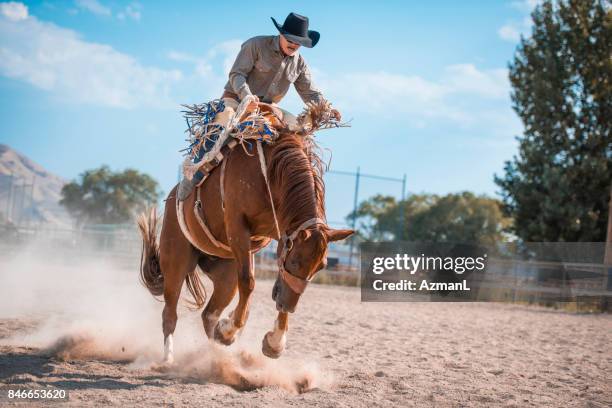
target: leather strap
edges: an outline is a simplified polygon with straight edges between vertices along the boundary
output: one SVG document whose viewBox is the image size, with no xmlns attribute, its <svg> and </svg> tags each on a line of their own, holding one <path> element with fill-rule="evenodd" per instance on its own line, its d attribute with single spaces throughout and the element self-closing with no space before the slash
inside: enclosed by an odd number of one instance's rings
<svg viewBox="0 0 612 408">
<path fill-rule="evenodd" d="M 201 191 L 200 187 L 196 187 L 196 199 L 194 203 L 194 209 L 193 209 L 195 217 L 202 230 L 203 230 L 210 241 L 217 247 L 227 251 L 231 252 L 231 248 L 227 245 L 217 240 L 209 229 L 205 222 L 201 216 L 200 211 L 204 214 L 200 191 Z"/>
<path fill-rule="evenodd" d="M 296 293 L 299 294 L 303 293 L 307 285 L 312 279 L 312 277 L 305 279 L 293 275 L 286 270 L 284 265 L 288 254 L 293 248 L 293 243 L 299 233 L 314 225 L 321 224 L 325 224 L 325 220 L 316 217 L 307 220 L 301 224 L 294 232 L 289 235 L 284 234 L 280 237 L 283 243 L 283 248 L 280 257 L 278 258 L 279 274 L 280 278 Z"/>
<path fill-rule="evenodd" d="M 223 212 L 224 210 L 225 212 L 225 190 L 224 186 L 225 178 L 226 165 L 232 150 L 230 149 L 227 154 L 225 158 L 221 164 L 220 185 L 221 207 Z"/>
</svg>

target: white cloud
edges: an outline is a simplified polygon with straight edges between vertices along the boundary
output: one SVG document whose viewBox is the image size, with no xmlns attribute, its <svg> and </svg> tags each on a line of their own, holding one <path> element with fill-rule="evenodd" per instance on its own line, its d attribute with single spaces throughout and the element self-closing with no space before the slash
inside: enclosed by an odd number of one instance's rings
<svg viewBox="0 0 612 408">
<path fill-rule="evenodd" d="M 167 58 L 175 63 L 186 75 L 179 70 L 143 66 L 137 60 L 106 45 L 88 42 L 80 38 L 76 32 L 43 22 L 32 16 L 16 21 L 5 16 L 3 11 L 4 18 L 0 18 L 0 74 L 29 83 L 63 98 L 72 101 L 124 108 L 159 106 L 177 106 L 179 102 L 194 103 L 219 96 L 226 81 L 229 70 L 240 48 L 241 40 L 224 41 L 199 55 L 177 51 L 167 52 Z M 334 104 L 352 114 L 357 112 L 378 118 L 400 118 L 413 127 L 430 126 L 441 120 L 462 126 L 474 126 L 486 119 L 492 124 L 511 122 L 509 96 L 509 86 L 506 69 L 482 69 L 473 64 L 456 64 L 447 66 L 437 78 L 389 72 L 350 72 L 338 75 L 329 75 L 312 67 L 315 81 Z M 301 111 L 301 104 L 293 91 L 283 103 L 286 108 Z"/>
<path fill-rule="evenodd" d="M 242 40 L 229 40 L 221 43 L 211 49 L 208 54 L 208 59 L 213 59 L 219 55 L 223 59 L 223 72 L 226 77 L 229 73 L 243 42 Z"/>
<path fill-rule="evenodd" d="M 507 41 L 516 42 L 520 40 L 521 35 L 525 36 L 529 34 L 532 26 L 532 21 L 530 17 L 524 17 L 520 22 L 516 21 L 511 21 L 501 27 L 498 31 L 498 35 L 503 39 Z"/>
<path fill-rule="evenodd" d="M 503 39 L 508 41 L 515 42 L 519 40 L 521 32 L 519 28 L 517 27 L 515 23 L 508 23 L 501 27 L 498 31 L 498 35 Z"/>
<path fill-rule="evenodd" d="M 111 17 L 113 14 L 110 8 L 104 5 L 97 0 L 75 0 L 75 5 L 81 9 L 97 15 Z M 132 2 L 126 6 L 120 11 L 116 13 L 116 18 L 120 20 L 129 20 L 140 21 L 142 14 L 142 7 L 140 3 Z"/>
<path fill-rule="evenodd" d="M 123 11 L 122 11 L 117 14 L 117 18 L 121 20 L 130 19 L 137 21 L 140 21 L 141 17 L 141 8 L 140 4 L 136 3 L 132 3 L 125 7 Z"/>
<path fill-rule="evenodd" d="M 341 108 L 355 112 L 368 112 L 374 115 L 408 118 L 410 123 L 421 127 L 440 119 L 446 120 L 462 125 L 469 125 L 478 121 L 485 112 L 496 113 L 499 106 L 509 107 L 509 85 L 506 69 L 480 70 L 472 64 L 455 64 L 445 68 L 440 78 L 432 80 L 416 75 L 394 74 L 386 72 L 366 73 L 348 73 L 335 79 L 320 73 L 315 78 L 326 96 Z"/>
<path fill-rule="evenodd" d="M 130 108 L 142 106 L 163 106 L 173 102 L 170 96 L 170 88 L 181 79 L 182 75 L 179 70 L 163 70 L 158 68 L 144 66 L 132 57 L 118 51 L 107 45 L 88 42 L 81 39 L 76 32 L 31 17 L 17 21 L 6 18 L 0 19 L 0 73 L 5 76 L 24 81 L 71 101 L 123 108 Z"/>
<path fill-rule="evenodd" d="M 529 34 L 532 26 L 532 23 L 530 15 L 535 7 L 542 3 L 542 0 L 517 0 L 510 3 L 510 7 L 518 10 L 525 14 L 521 20 L 511 20 L 498 29 L 498 34 L 501 39 L 512 42 L 519 42 L 521 35 L 525 36 Z"/>
<path fill-rule="evenodd" d="M 338 100 L 339 104 L 356 108 L 365 104 L 363 107 L 374 112 L 387 110 L 392 111 L 414 111 L 426 106 L 435 104 L 441 98 L 444 91 L 440 85 L 416 76 L 395 74 L 382 71 L 380 72 L 348 73 L 338 78 L 322 79 L 321 86 L 325 94 L 330 94 L 329 99 Z"/>
<path fill-rule="evenodd" d="M 0 3 L 0 14 L 5 18 L 12 21 L 17 21 L 24 20 L 28 18 L 28 8 L 24 4 L 17 2 L 7 2 L 5 3 Z"/>
<path fill-rule="evenodd" d="M 242 40 L 227 40 L 215 46 L 201 56 L 199 56 L 179 51 L 171 51 L 167 53 L 167 57 L 174 61 L 194 64 L 194 70 L 200 77 L 208 77 L 214 75 L 221 75 L 227 77 L 242 43 Z M 221 73 L 216 69 L 219 65 L 222 69 Z"/>
<path fill-rule="evenodd" d="M 111 10 L 107 7 L 102 4 L 97 0 L 75 0 L 75 4 L 80 8 L 88 11 L 94 14 L 104 16 L 111 16 Z"/>
<path fill-rule="evenodd" d="M 483 71 L 478 70 L 473 64 L 459 64 L 446 67 L 446 77 L 442 80 L 447 86 L 447 93 L 458 93 L 469 94 L 486 98 L 498 99 L 502 99 L 508 96 L 509 92 L 508 75 L 507 69 L 495 69 Z"/>
<path fill-rule="evenodd" d="M 510 5 L 514 8 L 524 12 L 530 13 L 536 6 L 542 2 L 542 0 L 518 0 L 510 3 Z"/>
<path fill-rule="evenodd" d="M 194 73 L 203 78 L 207 78 L 216 74 L 213 66 L 207 58 L 202 57 L 198 57 L 194 55 L 181 52 L 177 51 L 171 51 L 167 53 L 167 58 L 173 61 L 184 63 L 187 63 L 193 66 Z"/>
<path fill-rule="evenodd" d="M 181 62 L 192 62 L 197 61 L 197 57 L 194 56 L 189 54 L 177 51 L 171 51 L 167 53 L 167 57 L 171 60 Z"/>
</svg>

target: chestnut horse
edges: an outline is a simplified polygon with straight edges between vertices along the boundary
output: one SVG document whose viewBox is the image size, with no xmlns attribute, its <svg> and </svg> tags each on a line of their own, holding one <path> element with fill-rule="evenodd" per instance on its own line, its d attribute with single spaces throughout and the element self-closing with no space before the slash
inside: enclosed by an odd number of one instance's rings
<svg viewBox="0 0 612 408">
<path fill-rule="evenodd" d="M 288 327 L 288 313 L 293 313 L 306 284 L 318 271 L 326 267 L 328 242 L 346 239 L 354 230 L 335 230 L 325 225 L 324 190 L 321 161 L 314 149 L 310 138 L 283 131 L 273 145 L 263 145 L 269 190 L 253 143 L 253 152 L 237 147 L 227 156 L 223 176 L 220 166 L 214 170 L 201 186 L 199 198 L 197 191 L 184 201 L 185 224 L 200 250 L 191 244 L 181 230 L 177 215 L 176 186 L 167 197 L 159 245 L 156 241 L 156 210 L 140 217 L 139 224 L 143 238 L 141 277 L 144 284 L 154 296 L 163 295 L 165 303 L 162 315 L 164 340 L 164 360 L 170 364 L 173 360 L 173 334 L 177 321 L 177 304 L 184 281 L 198 308 L 205 306 L 205 291 L 196 269 L 197 265 L 213 281 L 213 292 L 202 313 L 202 320 L 206 335 L 226 345 L 232 344 L 248 317 L 250 298 L 255 286 L 253 254 L 268 244 L 272 238 L 279 240 L 277 255 L 283 262 L 279 262 L 279 275 L 275 282 L 272 293 L 278 313 L 273 329 L 264 336 L 261 349 L 267 357 L 278 358 L 284 349 Z M 194 213 L 194 205 L 216 240 L 224 244 L 221 248 L 212 242 L 208 235 L 204 234 Z M 237 293 L 240 297 L 237 305 L 228 318 L 220 319 L 221 314 Z M 278 222 L 279 238 L 275 224 L 273 205 Z"/>
</svg>

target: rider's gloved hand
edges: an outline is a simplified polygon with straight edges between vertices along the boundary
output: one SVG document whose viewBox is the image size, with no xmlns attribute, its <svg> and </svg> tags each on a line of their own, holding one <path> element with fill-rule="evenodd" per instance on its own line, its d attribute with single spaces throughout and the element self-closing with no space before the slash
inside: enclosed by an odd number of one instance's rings
<svg viewBox="0 0 612 408">
<path fill-rule="evenodd" d="M 254 95 L 252 95 L 252 100 L 247 107 L 247 111 L 251 111 L 256 109 L 258 105 L 256 105 L 260 102 L 258 97 Z"/>
<path fill-rule="evenodd" d="M 331 112 L 335 119 L 339 121 L 341 120 L 341 113 L 336 109 L 332 109 Z"/>
</svg>

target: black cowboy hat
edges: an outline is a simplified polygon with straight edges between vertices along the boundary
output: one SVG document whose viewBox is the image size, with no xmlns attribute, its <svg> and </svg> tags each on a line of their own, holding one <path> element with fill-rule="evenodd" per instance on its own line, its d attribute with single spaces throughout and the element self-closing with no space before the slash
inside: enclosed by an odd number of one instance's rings
<svg viewBox="0 0 612 408">
<path fill-rule="evenodd" d="M 279 25 L 276 20 L 272 17 L 271 18 L 274 24 L 279 31 L 287 40 L 304 46 L 310 48 L 314 47 L 320 39 L 320 33 L 316 31 L 308 30 L 309 22 L 308 17 L 296 14 L 292 12 L 286 18 L 282 26 Z"/>
</svg>

